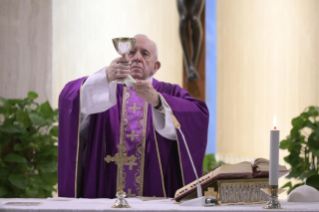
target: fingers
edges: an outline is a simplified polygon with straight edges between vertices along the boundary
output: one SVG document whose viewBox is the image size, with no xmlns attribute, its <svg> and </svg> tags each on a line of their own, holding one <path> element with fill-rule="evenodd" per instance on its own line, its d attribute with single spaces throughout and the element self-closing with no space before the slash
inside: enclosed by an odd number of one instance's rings
<svg viewBox="0 0 319 212">
<path fill-rule="evenodd" d="M 121 57 L 119 57 L 115 59 L 111 62 L 113 63 L 113 62 L 117 64 L 121 62 L 127 63 L 128 61 L 129 63 L 129 60 L 125 58 Z"/>
<path fill-rule="evenodd" d="M 122 57 L 114 59 L 110 65 L 107 70 L 107 78 L 109 82 L 113 81 L 117 79 L 122 80 L 128 77 L 128 76 L 130 72 L 130 67 L 128 66 L 122 65 L 124 64 L 120 64 L 117 62 L 124 61 Z"/>
</svg>

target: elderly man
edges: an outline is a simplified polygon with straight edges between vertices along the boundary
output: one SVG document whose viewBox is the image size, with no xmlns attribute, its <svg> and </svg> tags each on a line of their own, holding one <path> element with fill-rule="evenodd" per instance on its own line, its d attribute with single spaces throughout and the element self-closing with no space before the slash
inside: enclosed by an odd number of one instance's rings
<svg viewBox="0 0 319 212">
<path fill-rule="evenodd" d="M 119 189 L 123 189 L 128 196 L 144 196 L 173 197 L 176 190 L 194 180 L 195 176 L 181 136 L 175 129 L 172 118 L 173 114 L 179 122 L 184 133 L 197 171 L 201 176 L 202 170 L 202 163 L 206 147 L 208 123 L 208 111 L 205 103 L 191 97 L 186 90 L 174 85 L 154 80 L 153 75 L 160 69 L 161 64 L 157 59 L 157 48 L 154 42 L 144 35 L 137 35 L 135 48 L 129 56 L 130 67 L 119 64 L 122 58 L 114 59 L 109 67 L 103 69 L 90 76 L 79 79 L 68 83 L 60 94 L 59 103 L 59 150 L 58 173 L 58 191 L 60 197 L 113 198 Z M 123 80 L 130 74 L 137 82 L 132 85 L 126 85 L 110 83 L 114 80 Z"/>
</svg>

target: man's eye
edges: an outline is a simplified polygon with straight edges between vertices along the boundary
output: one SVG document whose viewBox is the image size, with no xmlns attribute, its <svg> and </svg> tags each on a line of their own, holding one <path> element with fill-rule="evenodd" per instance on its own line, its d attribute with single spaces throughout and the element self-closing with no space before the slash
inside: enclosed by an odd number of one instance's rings
<svg viewBox="0 0 319 212">
<path fill-rule="evenodd" d="M 131 51 L 128 56 L 132 57 L 135 53 L 136 52 Z"/>
</svg>

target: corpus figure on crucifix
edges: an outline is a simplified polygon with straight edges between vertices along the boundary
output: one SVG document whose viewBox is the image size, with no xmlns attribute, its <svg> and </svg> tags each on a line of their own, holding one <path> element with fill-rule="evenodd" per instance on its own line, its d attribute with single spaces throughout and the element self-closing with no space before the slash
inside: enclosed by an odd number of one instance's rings
<svg viewBox="0 0 319 212">
<path fill-rule="evenodd" d="M 88 77 L 84 77 L 68 83 L 64 88 L 59 97 L 59 130 L 58 193 L 60 197 L 107 198 L 114 198 L 117 191 L 121 189 L 129 196 L 142 196 L 173 197 L 176 190 L 195 180 L 195 175 L 181 136 L 175 129 L 172 117 L 173 114 L 179 122 L 184 133 L 198 173 L 202 173 L 202 163 L 206 148 L 208 124 L 208 110 L 205 103 L 190 96 L 188 92 L 177 85 L 157 81 L 153 76 L 160 68 L 161 64 L 158 59 L 156 44 L 145 35 L 137 35 L 135 47 L 125 62 L 132 64 L 126 66 L 118 63 L 124 58 L 116 58 L 106 67 Z M 117 80 L 122 80 L 127 78 L 129 73 L 137 82 L 132 85 L 115 84 L 110 82 Z"/>
<path fill-rule="evenodd" d="M 199 77 L 197 70 L 196 71 L 199 59 L 202 41 L 202 25 L 200 19 L 201 14 L 206 0 L 177 0 L 177 3 L 180 20 L 179 27 L 179 33 L 183 51 L 184 55 L 184 61 L 187 78 L 188 82 L 197 81 Z"/>
</svg>

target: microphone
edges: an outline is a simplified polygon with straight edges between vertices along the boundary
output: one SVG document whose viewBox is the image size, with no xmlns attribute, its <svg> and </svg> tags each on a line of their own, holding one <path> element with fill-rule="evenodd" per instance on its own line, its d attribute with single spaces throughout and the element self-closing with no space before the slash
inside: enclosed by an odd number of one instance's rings
<svg viewBox="0 0 319 212">
<path fill-rule="evenodd" d="M 202 196 L 202 189 L 199 180 L 197 172 L 191 155 L 189 149 L 184 135 L 181 129 L 181 125 L 180 124 L 176 118 L 173 114 L 171 115 L 175 128 L 178 129 L 183 139 L 183 141 L 187 151 L 189 159 L 190 159 L 197 182 L 197 198 L 186 201 L 181 204 L 181 206 L 213 206 L 218 201 L 212 196 Z"/>
</svg>

